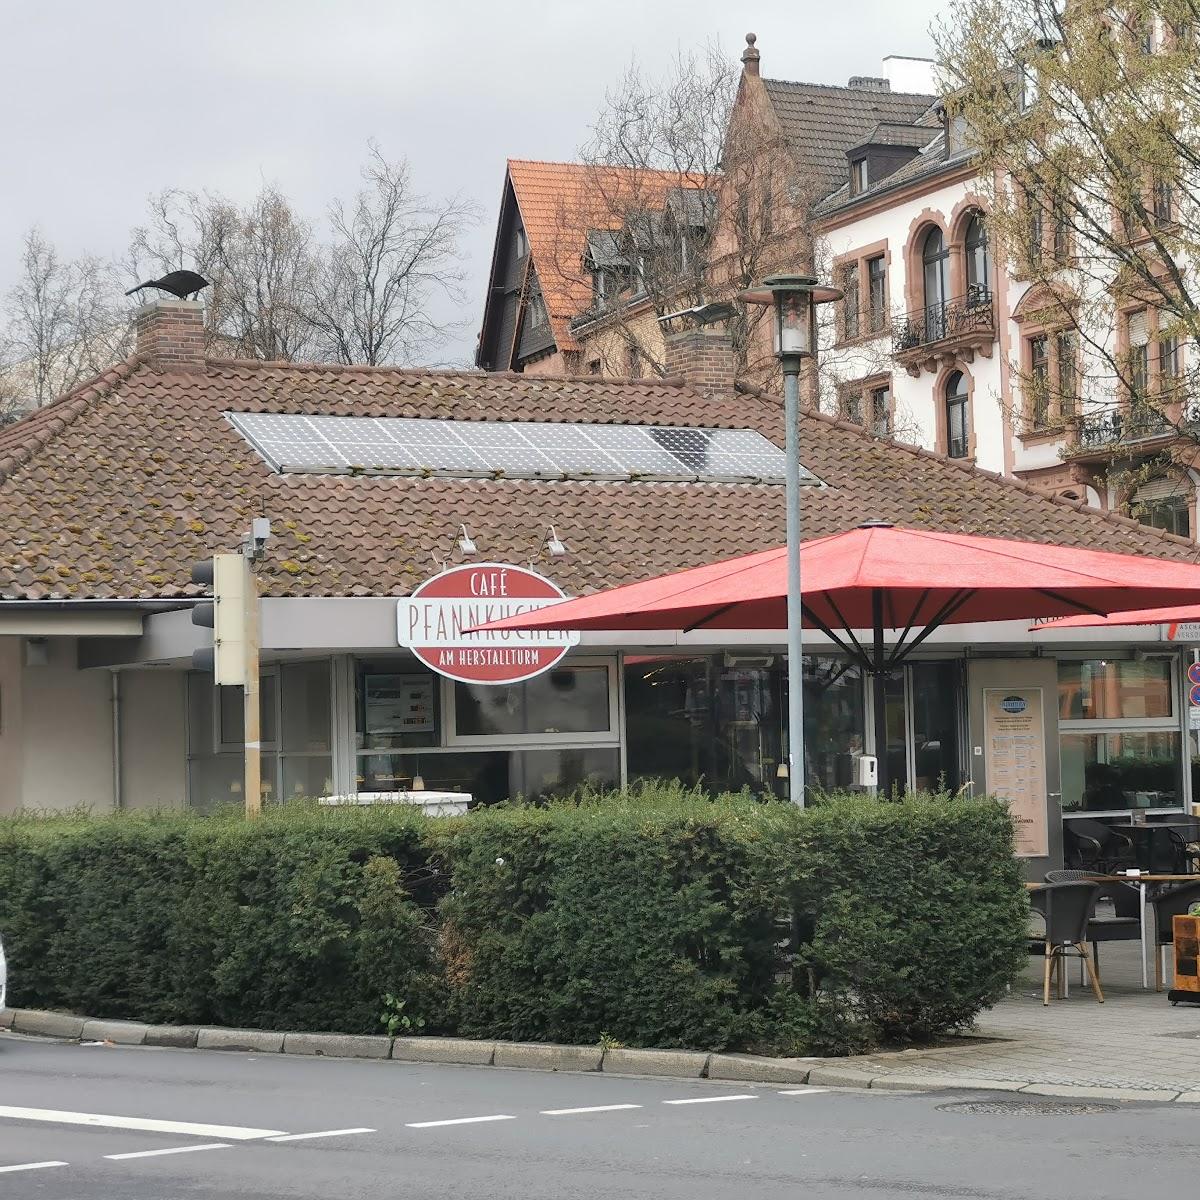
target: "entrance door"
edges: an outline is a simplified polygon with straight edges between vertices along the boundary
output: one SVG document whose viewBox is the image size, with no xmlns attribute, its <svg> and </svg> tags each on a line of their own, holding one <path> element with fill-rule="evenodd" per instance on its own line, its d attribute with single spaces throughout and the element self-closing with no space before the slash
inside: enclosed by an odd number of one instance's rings
<svg viewBox="0 0 1200 1200">
<path fill-rule="evenodd" d="M 888 760 L 889 776 L 895 784 L 908 790 L 957 790 L 962 784 L 959 668 L 956 662 L 918 662 L 902 668 L 886 680 L 887 746 L 885 752 Z"/>
</svg>

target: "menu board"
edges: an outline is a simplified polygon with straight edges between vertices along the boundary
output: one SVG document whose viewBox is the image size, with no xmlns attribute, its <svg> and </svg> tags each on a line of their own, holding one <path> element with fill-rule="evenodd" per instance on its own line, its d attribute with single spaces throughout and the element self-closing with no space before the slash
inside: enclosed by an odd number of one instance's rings
<svg viewBox="0 0 1200 1200">
<path fill-rule="evenodd" d="M 369 735 L 391 735 L 419 732 L 430 732 L 435 729 L 434 710 L 434 678 L 428 675 L 388 674 L 372 674 L 365 677 L 365 732 Z"/>
<path fill-rule="evenodd" d="M 1008 802 L 1014 824 L 1016 852 L 1021 857 L 1042 857 L 1048 855 L 1046 764 L 1042 688 L 984 688 L 985 729 L 985 778 L 988 792 Z"/>
</svg>

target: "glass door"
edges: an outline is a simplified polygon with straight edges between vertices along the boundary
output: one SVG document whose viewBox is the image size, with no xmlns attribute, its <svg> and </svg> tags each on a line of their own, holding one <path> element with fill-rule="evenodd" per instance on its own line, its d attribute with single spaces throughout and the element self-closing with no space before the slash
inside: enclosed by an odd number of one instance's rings
<svg viewBox="0 0 1200 1200">
<path fill-rule="evenodd" d="M 920 662 L 905 666 L 887 678 L 885 688 L 887 744 L 882 753 L 876 748 L 877 757 L 886 754 L 890 780 L 901 790 L 956 790 L 962 783 L 961 754 L 959 665 L 955 662 Z"/>
</svg>

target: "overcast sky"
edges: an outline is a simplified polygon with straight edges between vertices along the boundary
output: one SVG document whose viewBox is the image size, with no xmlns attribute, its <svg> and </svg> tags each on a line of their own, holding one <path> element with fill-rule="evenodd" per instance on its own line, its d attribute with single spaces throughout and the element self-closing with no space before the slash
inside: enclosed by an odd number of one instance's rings
<svg viewBox="0 0 1200 1200">
<path fill-rule="evenodd" d="M 931 0 L 768 0 L 746 4 L 708 0 L 437 0 L 103 0 L 0 0 L 6 54 L 0 87 L 5 171 L 0 193 L 0 292 L 11 285 L 21 234 L 34 223 L 65 253 L 115 254 L 126 246 L 128 229 L 142 219 L 147 195 L 163 188 L 212 189 L 244 201 L 266 180 L 278 184 L 313 222 L 320 222 L 330 195 L 353 193 L 368 137 L 377 139 L 388 157 L 407 157 L 421 191 L 462 193 L 478 201 L 485 217 L 467 245 L 470 291 L 463 334 L 440 357 L 468 361 L 477 332 L 506 157 L 571 160 L 605 91 L 635 54 L 650 73 L 665 68 L 676 51 L 717 38 L 736 60 L 748 29 L 757 32 L 764 76 L 843 84 L 851 74 L 876 74 L 883 55 L 930 55 L 929 25 L 943 6 Z"/>
</svg>

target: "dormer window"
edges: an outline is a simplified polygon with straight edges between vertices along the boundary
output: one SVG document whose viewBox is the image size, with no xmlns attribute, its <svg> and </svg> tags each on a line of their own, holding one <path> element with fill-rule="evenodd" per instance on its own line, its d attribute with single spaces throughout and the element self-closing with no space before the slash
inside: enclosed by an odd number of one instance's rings
<svg viewBox="0 0 1200 1200">
<path fill-rule="evenodd" d="M 856 195 L 866 190 L 868 186 L 868 161 L 865 157 L 853 160 L 851 164 L 851 194 Z"/>
</svg>

